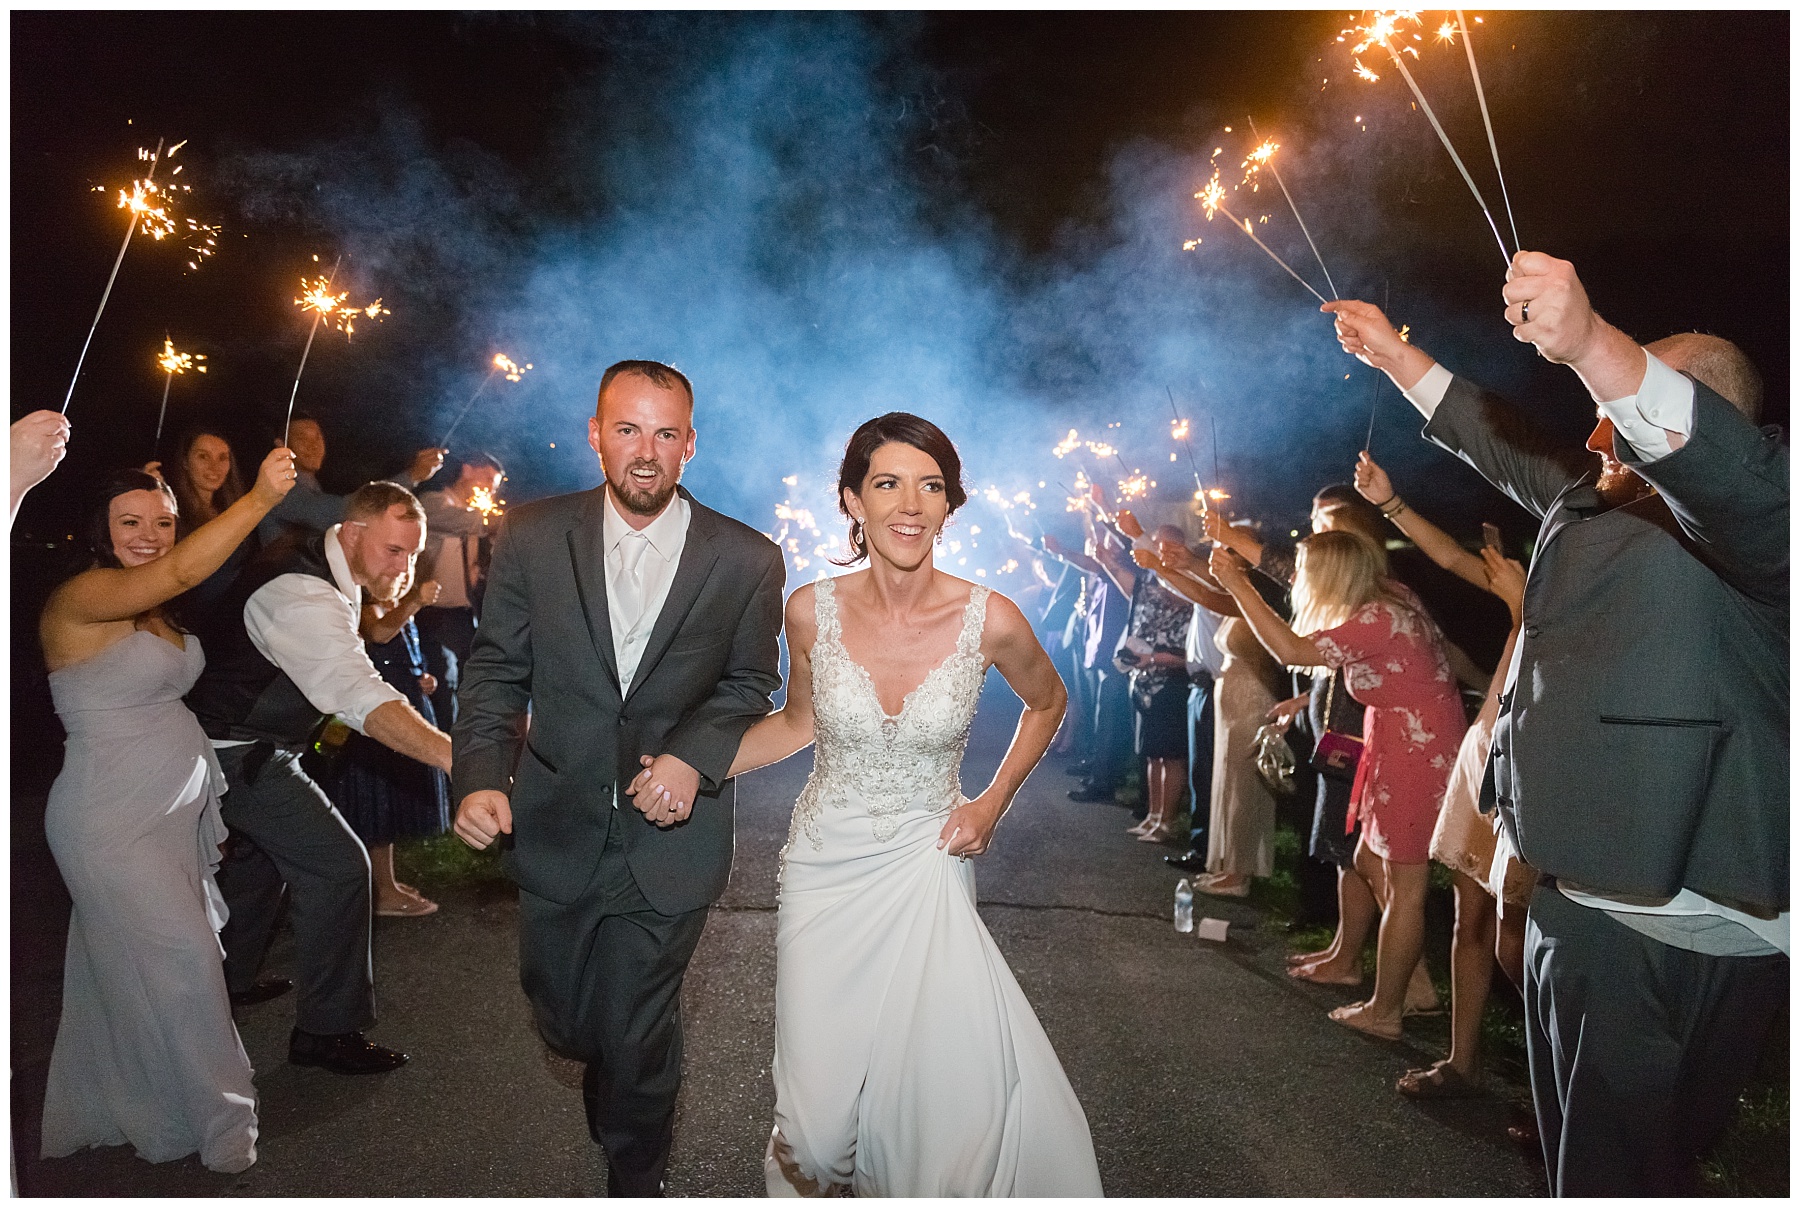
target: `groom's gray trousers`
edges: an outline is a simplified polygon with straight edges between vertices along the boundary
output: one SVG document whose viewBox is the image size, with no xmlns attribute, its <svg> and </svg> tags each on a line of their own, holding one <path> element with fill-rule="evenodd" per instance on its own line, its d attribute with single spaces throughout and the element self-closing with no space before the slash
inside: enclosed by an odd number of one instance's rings
<svg viewBox="0 0 1800 1208">
<path fill-rule="evenodd" d="M 603 853 L 588 888 L 571 903 L 559 904 L 520 889 L 520 979 L 546 1043 L 564 1055 L 588 1063 L 583 1088 L 590 1133 L 606 1152 L 612 1172 L 626 1194 L 659 1195 L 671 1143 L 682 1056 L 680 998 L 683 976 L 706 922 L 706 907 L 669 916 L 656 912 L 643 897 L 626 864 L 619 825 L 610 826 Z"/>
</svg>

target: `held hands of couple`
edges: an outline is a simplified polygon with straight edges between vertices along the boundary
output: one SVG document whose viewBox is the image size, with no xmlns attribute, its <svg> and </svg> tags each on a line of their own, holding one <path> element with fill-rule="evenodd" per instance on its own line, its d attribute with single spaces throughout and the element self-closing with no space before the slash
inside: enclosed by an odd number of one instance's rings
<svg viewBox="0 0 1800 1208">
<path fill-rule="evenodd" d="M 690 815 L 699 790 L 700 778 L 697 771 L 675 756 L 664 754 L 653 757 L 646 755 L 639 757 L 643 768 L 625 790 L 635 806 L 649 821 L 665 829 L 685 821 Z"/>
<path fill-rule="evenodd" d="M 1005 809 L 1005 804 L 996 800 L 989 790 L 953 809 L 948 815 L 939 835 L 937 847 L 950 855 L 967 858 L 982 854 L 987 850 L 994 830 Z"/>
</svg>

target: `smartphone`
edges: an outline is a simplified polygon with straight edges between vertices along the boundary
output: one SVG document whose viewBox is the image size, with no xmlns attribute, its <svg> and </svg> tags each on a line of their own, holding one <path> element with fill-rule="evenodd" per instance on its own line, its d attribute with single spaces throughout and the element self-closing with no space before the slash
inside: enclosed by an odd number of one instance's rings
<svg viewBox="0 0 1800 1208">
<path fill-rule="evenodd" d="M 1484 522 L 1482 526 L 1484 543 L 1486 547 L 1498 554 L 1503 554 L 1502 534 L 1499 528 L 1491 522 Z"/>
</svg>

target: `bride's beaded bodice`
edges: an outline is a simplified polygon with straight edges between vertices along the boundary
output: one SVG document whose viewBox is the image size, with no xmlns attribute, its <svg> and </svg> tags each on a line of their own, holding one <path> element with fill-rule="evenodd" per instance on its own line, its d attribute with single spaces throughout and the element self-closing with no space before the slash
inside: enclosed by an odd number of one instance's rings
<svg viewBox="0 0 1800 1208">
<path fill-rule="evenodd" d="M 815 722 L 814 768 L 796 802 L 787 843 L 804 834 L 816 851 L 822 846 L 817 820 L 823 807 L 866 809 L 877 841 L 891 840 L 909 809 L 941 814 L 958 803 L 960 767 L 986 669 L 980 648 L 989 588 L 973 585 L 955 649 L 906 697 L 897 716 L 885 713 L 868 672 L 851 658 L 843 642 L 832 580 L 815 583 L 815 612 L 818 632 L 811 656 Z"/>
</svg>

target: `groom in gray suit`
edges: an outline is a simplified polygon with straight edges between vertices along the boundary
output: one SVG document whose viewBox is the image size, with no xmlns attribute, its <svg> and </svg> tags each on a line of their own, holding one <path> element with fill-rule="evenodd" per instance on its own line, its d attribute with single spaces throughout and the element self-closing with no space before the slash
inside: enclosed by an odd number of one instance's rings
<svg viewBox="0 0 1800 1208">
<path fill-rule="evenodd" d="M 677 482 L 695 447 L 692 386 L 682 373 L 655 361 L 623 361 L 605 370 L 588 436 L 607 480 L 596 488 L 514 508 L 496 541 L 482 620 L 460 688 L 453 740 L 457 834 L 477 850 L 501 841 L 507 870 L 520 886 L 520 980 L 550 1047 L 587 1064 L 583 1090 L 591 1133 L 608 1155 L 610 1195 L 659 1196 L 668 1159 L 681 1060 L 680 987 L 710 906 L 727 884 L 733 849 L 733 784 L 726 776 L 744 730 L 769 710 L 776 687 L 785 566 L 778 547 L 757 532 L 700 504 Z M 655 755 L 654 776 L 669 794 L 635 799 L 624 794 L 646 754 Z"/>
</svg>

